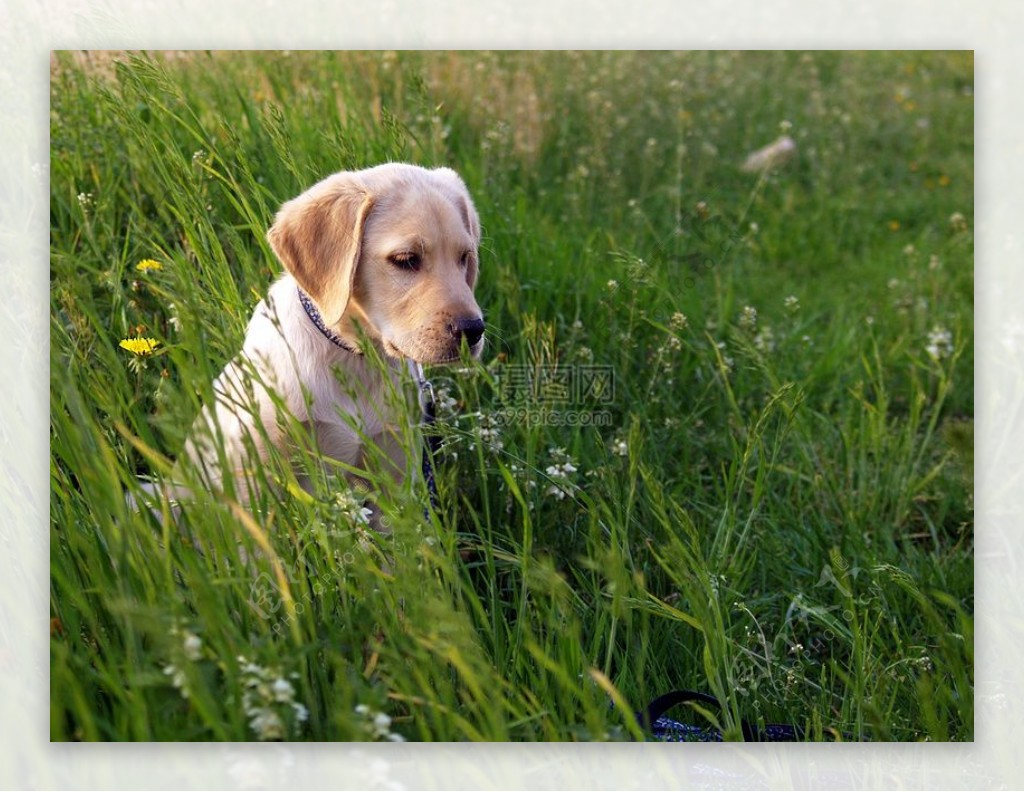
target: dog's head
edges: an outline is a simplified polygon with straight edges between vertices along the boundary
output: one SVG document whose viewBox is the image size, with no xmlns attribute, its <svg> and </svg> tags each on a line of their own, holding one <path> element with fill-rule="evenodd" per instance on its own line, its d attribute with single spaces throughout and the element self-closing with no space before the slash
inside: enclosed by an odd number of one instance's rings
<svg viewBox="0 0 1024 792">
<path fill-rule="evenodd" d="M 317 306 L 327 326 L 352 335 L 357 325 L 390 356 L 408 358 L 421 363 L 442 363 L 457 360 L 464 340 L 473 356 L 479 356 L 483 346 L 484 321 L 473 294 L 478 273 L 479 219 L 464 183 L 450 168 L 426 169 L 411 165 L 387 164 L 361 171 L 334 174 L 282 206 L 267 237 L 279 259 Z"/>
</svg>

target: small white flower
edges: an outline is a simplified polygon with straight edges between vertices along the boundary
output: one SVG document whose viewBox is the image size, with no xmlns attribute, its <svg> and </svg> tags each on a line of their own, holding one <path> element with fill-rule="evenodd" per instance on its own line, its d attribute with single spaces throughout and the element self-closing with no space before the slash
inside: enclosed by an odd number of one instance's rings
<svg viewBox="0 0 1024 792">
<path fill-rule="evenodd" d="M 169 324 L 175 332 L 180 332 L 181 328 L 181 323 L 176 304 L 170 303 L 168 307 L 170 315 L 168 319 Z"/>
<path fill-rule="evenodd" d="M 628 456 L 628 445 L 626 440 L 620 438 L 613 442 L 612 447 L 612 451 L 615 455 L 623 457 Z"/>
<path fill-rule="evenodd" d="M 273 709 L 261 707 L 251 711 L 250 726 L 260 741 L 278 740 L 284 737 L 284 725 L 281 719 Z"/>
<path fill-rule="evenodd" d="M 80 205 L 83 209 L 87 209 L 92 205 L 93 201 L 93 194 L 86 192 L 81 192 L 77 195 L 77 199 Z"/>
<path fill-rule="evenodd" d="M 729 356 L 723 353 L 726 348 L 725 342 L 717 342 L 716 345 L 722 352 L 721 358 L 723 364 L 727 371 L 732 371 L 734 364 L 734 360 Z"/>
<path fill-rule="evenodd" d="M 611 291 L 618 289 L 619 285 L 618 281 L 611 278 L 606 285 L 608 290 Z"/>
<path fill-rule="evenodd" d="M 188 660 L 195 661 L 201 659 L 202 640 L 196 635 L 187 631 L 183 642 L 184 654 Z"/>
<path fill-rule="evenodd" d="M 335 496 L 335 503 L 340 512 L 345 516 L 357 527 L 369 525 L 373 514 L 371 509 L 362 505 L 354 496 L 350 491 L 339 491 Z"/>
<path fill-rule="evenodd" d="M 308 720 L 308 710 L 303 704 L 294 701 L 295 688 L 277 669 L 267 668 L 248 661 L 244 656 L 239 656 L 238 661 L 242 677 L 241 682 L 243 687 L 242 704 L 243 710 L 249 719 L 249 725 L 259 740 L 275 740 L 284 739 L 286 735 L 286 728 L 279 705 L 288 705 L 294 713 L 295 722 L 300 724 Z"/>
<path fill-rule="evenodd" d="M 477 412 L 467 416 L 477 421 L 477 434 L 483 447 L 496 453 L 502 451 L 504 446 L 499 425 L 491 415 L 487 413 Z M 474 450 L 476 446 L 475 442 L 471 442 L 469 446 L 470 450 Z"/>
<path fill-rule="evenodd" d="M 364 719 L 364 727 L 374 740 L 385 740 L 395 742 L 402 742 L 406 739 L 400 734 L 391 732 L 392 718 L 385 713 L 376 711 L 364 704 L 357 705 L 354 711 Z"/>
<path fill-rule="evenodd" d="M 545 490 L 545 494 L 550 495 L 558 500 L 562 500 L 573 492 L 576 488 L 571 479 L 572 474 L 578 472 L 578 468 L 573 463 L 564 450 L 560 448 L 553 448 L 549 451 L 554 459 L 554 463 L 546 467 L 545 472 L 551 483 Z"/>
<path fill-rule="evenodd" d="M 795 312 L 799 310 L 800 307 L 799 300 L 795 295 L 791 295 L 786 297 L 784 301 L 784 305 L 786 309 L 791 312 Z"/>
<path fill-rule="evenodd" d="M 436 407 L 439 412 L 448 414 L 453 413 L 459 402 L 451 394 L 447 388 L 439 388 L 435 393 L 435 403 Z"/>
<path fill-rule="evenodd" d="M 949 218 L 949 222 L 951 229 L 955 232 L 962 232 L 966 231 L 968 227 L 965 216 L 960 212 L 958 211 L 951 214 Z"/>
<path fill-rule="evenodd" d="M 166 664 L 163 669 L 163 673 L 171 678 L 171 682 L 183 698 L 188 699 L 190 694 L 187 685 L 187 680 L 183 671 L 171 664 Z"/>
<path fill-rule="evenodd" d="M 762 352 L 770 352 L 775 350 L 775 342 L 773 333 L 770 327 L 764 327 L 753 339 L 754 344 L 757 349 Z"/>
<path fill-rule="evenodd" d="M 925 348 L 928 354 L 932 359 L 937 361 L 949 356 L 953 352 L 952 333 L 942 326 L 936 326 L 928 333 L 928 343 Z"/>
<path fill-rule="evenodd" d="M 545 490 L 545 494 L 551 496 L 560 501 L 565 499 L 567 493 L 563 488 L 556 485 L 551 485 Z"/>
<path fill-rule="evenodd" d="M 373 718 L 373 725 L 375 732 L 378 736 L 385 736 L 390 730 L 391 722 L 392 722 L 390 717 L 384 713 L 377 713 Z"/>
<path fill-rule="evenodd" d="M 670 327 L 676 331 L 684 329 L 688 326 L 688 319 L 683 313 L 676 311 L 672 316 L 670 320 Z"/>
<path fill-rule="evenodd" d="M 289 703 L 293 700 L 295 691 L 293 685 L 283 678 L 279 677 L 273 683 L 271 687 L 275 701 Z"/>
<path fill-rule="evenodd" d="M 742 310 L 739 320 L 740 327 L 747 330 L 752 330 L 756 327 L 758 314 L 757 310 L 752 306 L 746 305 Z"/>
<path fill-rule="evenodd" d="M 346 490 L 343 490 L 336 493 L 335 498 L 335 505 L 341 510 L 346 512 L 359 507 L 358 504 L 352 494 L 352 493 Z"/>
</svg>

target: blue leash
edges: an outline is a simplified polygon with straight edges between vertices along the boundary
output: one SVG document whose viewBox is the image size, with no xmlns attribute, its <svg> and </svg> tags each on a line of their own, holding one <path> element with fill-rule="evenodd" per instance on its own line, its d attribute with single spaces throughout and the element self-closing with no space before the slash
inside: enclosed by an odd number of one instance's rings
<svg viewBox="0 0 1024 792">
<path fill-rule="evenodd" d="M 666 717 L 665 713 L 675 706 L 689 702 L 695 702 L 721 710 L 720 702 L 712 696 L 701 692 L 686 690 L 675 690 L 658 697 L 643 710 L 636 713 L 637 722 L 657 740 L 667 742 L 722 742 L 724 738 L 719 730 L 710 727 L 704 728 L 682 723 Z M 766 724 L 762 729 L 743 719 L 741 726 L 744 742 L 795 742 L 804 740 L 803 729 L 787 724 Z"/>
<path fill-rule="evenodd" d="M 424 378 L 421 367 L 419 373 L 419 385 L 421 394 L 422 412 L 421 428 L 424 436 L 424 442 L 422 454 L 421 471 L 429 493 L 430 509 L 438 510 L 439 506 L 439 498 L 436 482 L 433 458 L 439 449 L 441 441 L 441 436 L 436 430 L 436 403 L 432 384 Z M 429 519 L 429 508 L 426 515 Z"/>
</svg>

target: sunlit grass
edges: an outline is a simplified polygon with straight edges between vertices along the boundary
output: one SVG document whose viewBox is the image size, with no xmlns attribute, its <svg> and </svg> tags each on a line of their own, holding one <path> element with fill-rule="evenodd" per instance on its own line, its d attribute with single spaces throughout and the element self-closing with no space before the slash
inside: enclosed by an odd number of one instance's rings
<svg viewBox="0 0 1024 792">
<path fill-rule="evenodd" d="M 721 699 L 720 728 L 737 738 L 740 720 L 798 723 L 814 739 L 973 740 L 973 60 L 965 53 L 196 53 L 181 57 L 57 57 L 51 77 L 51 737 L 56 740 L 590 740 L 642 738 L 630 711 L 672 687 L 698 688 Z M 338 483 L 324 480 L 312 499 L 272 485 L 249 512 L 213 493 L 183 505 L 178 519 L 140 488 L 140 478 L 166 476 L 217 373 L 239 349 L 248 317 L 279 269 L 263 236 L 278 205 L 329 173 L 391 159 L 454 167 L 466 178 L 485 227 L 478 298 L 487 315 L 489 343 L 481 363 L 430 371 L 441 400 L 440 509 L 427 519 L 423 487 L 375 482 L 391 534 L 374 535 Z M 795 159 L 761 176 L 739 169 L 748 152 L 787 133 L 798 144 Z M 257 472 L 268 484 L 288 479 L 284 463 Z M 130 509 L 125 493 L 155 508 Z"/>
</svg>

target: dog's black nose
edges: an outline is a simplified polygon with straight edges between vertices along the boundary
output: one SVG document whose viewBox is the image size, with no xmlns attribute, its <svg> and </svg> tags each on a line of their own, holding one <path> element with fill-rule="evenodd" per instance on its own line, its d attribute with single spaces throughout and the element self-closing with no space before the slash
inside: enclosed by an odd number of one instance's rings
<svg viewBox="0 0 1024 792">
<path fill-rule="evenodd" d="M 485 330 L 485 326 L 484 321 L 480 318 L 464 319 L 457 320 L 452 329 L 454 337 L 458 340 L 465 338 L 468 346 L 472 347 L 477 344 L 483 335 Z"/>
</svg>

